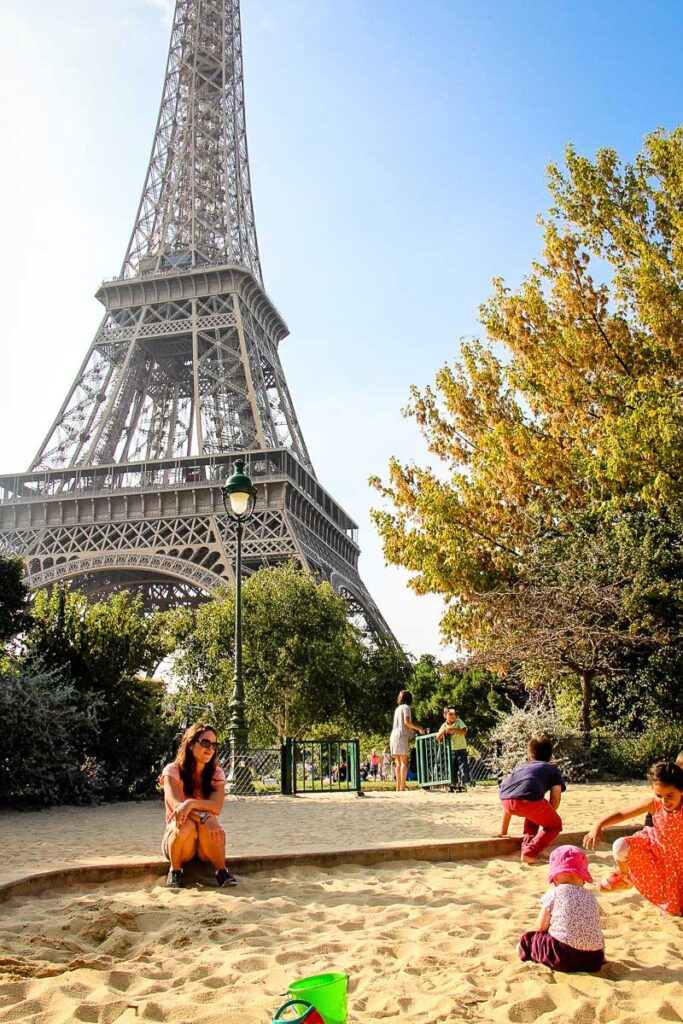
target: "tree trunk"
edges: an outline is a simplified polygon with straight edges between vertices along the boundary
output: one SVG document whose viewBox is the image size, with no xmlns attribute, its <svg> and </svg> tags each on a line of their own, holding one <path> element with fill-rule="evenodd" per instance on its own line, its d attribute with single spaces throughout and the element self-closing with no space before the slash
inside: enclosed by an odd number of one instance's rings
<svg viewBox="0 0 683 1024">
<path fill-rule="evenodd" d="M 592 682 L 595 676 L 595 671 L 591 670 L 584 670 L 581 674 L 581 683 L 582 699 L 579 720 L 579 729 L 585 746 L 590 745 L 591 731 L 591 708 L 593 692 Z"/>
</svg>

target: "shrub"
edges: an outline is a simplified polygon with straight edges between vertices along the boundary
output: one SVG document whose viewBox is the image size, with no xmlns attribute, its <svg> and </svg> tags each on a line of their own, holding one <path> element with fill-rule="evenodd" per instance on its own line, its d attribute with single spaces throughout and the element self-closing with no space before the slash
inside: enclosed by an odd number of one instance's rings
<svg viewBox="0 0 683 1024">
<path fill-rule="evenodd" d="M 636 735 L 602 730 L 594 736 L 594 755 L 600 767 L 604 771 L 627 778 L 643 778 L 651 764 L 666 759 L 674 760 L 683 747 L 683 722 L 661 722 L 653 721 L 642 734 Z"/>
<path fill-rule="evenodd" d="M 107 798 L 123 798 L 147 794 L 155 791 L 157 780 L 164 761 L 169 758 L 174 732 L 164 713 L 165 687 L 161 680 L 134 677 L 121 679 L 108 695 L 106 710 L 102 717 L 97 746 L 88 748 L 91 758 L 97 758 L 93 765 L 93 777 L 101 794 Z"/>
<path fill-rule="evenodd" d="M 527 746 L 531 736 L 545 734 L 552 738 L 554 750 L 553 759 L 568 782 L 581 782 L 596 773 L 578 730 L 567 725 L 549 701 L 532 697 L 523 708 L 512 707 L 510 712 L 500 716 L 498 723 L 489 736 L 491 751 L 488 759 L 493 773 L 502 777 L 510 773 L 517 764 L 527 759 Z"/>
<path fill-rule="evenodd" d="M 84 765 L 83 750 L 98 732 L 98 716 L 103 709 L 100 700 L 92 696 L 79 695 L 72 683 L 62 677 L 58 671 L 34 671 L 21 666 L 12 671 L 5 671 L 0 677 L 0 791 L 4 800 L 11 803 L 35 803 L 46 805 L 68 802 L 88 802 L 97 796 Z"/>
</svg>

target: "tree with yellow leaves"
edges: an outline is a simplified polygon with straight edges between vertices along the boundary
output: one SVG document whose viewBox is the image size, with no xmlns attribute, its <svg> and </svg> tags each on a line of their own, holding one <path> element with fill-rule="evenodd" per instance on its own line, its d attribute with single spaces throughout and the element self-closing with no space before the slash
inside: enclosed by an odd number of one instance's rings
<svg viewBox="0 0 683 1024">
<path fill-rule="evenodd" d="M 673 513 L 678 522 L 683 490 L 683 128 L 652 133 L 633 164 L 622 164 L 614 150 L 601 150 L 592 161 L 567 148 L 565 168 L 548 169 L 552 206 L 543 222 L 544 252 L 516 291 L 497 279 L 492 297 L 479 309 L 485 339 L 461 344 L 460 359 L 438 371 L 434 386 L 411 389 L 407 415 L 414 417 L 440 469 L 390 462 L 387 481 L 371 480 L 385 501 L 373 514 L 387 560 L 413 571 L 411 586 L 419 593 L 441 593 L 447 605 L 442 622 L 443 635 L 473 651 L 487 649 L 492 625 L 525 575 L 542 537 L 572 531 L 572 515 L 589 507 L 643 509 L 648 516 Z M 491 597 L 507 595 L 498 605 Z"/>
</svg>

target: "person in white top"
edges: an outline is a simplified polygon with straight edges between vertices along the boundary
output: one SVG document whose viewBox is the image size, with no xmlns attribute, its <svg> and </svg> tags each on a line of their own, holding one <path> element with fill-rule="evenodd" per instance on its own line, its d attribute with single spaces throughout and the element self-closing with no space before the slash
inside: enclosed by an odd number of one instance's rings
<svg viewBox="0 0 683 1024">
<path fill-rule="evenodd" d="M 400 792 L 406 790 L 406 782 L 410 752 L 410 743 L 412 731 L 422 734 L 426 731 L 413 722 L 411 714 L 412 694 L 406 690 L 401 690 L 397 699 L 397 706 L 394 712 L 392 731 L 390 737 L 390 752 L 395 764 L 396 776 L 396 790 Z"/>
<path fill-rule="evenodd" d="M 522 961 L 530 960 L 564 972 L 580 971 L 595 972 L 600 970 L 605 961 L 603 936 L 600 918 L 600 909 L 594 894 L 584 888 L 586 882 L 592 883 L 586 855 L 580 848 L 568 844 L 553 849 L 549 861 L 548 880 L 551 886 L 541 899 L 541 909 L 534 930 L 523 934 L 516 949 Z"/>
</svg>

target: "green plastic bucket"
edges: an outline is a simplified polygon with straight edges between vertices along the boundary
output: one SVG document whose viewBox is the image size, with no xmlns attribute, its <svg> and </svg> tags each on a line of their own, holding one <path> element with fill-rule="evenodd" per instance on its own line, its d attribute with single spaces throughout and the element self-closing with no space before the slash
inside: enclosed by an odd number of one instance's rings
<svg viewBox="0 0 683 1024">
<path fill-rule="evenodd" d="M 327 973 L 302 979 L 291 984 L 288 988 L 288 993 L 294 998 L 302 998 L 308 1000 L 320 1013 L 326 1024 L 347 1024 L 347 999 L 348 975 L 343 973 Z"/>
</svg>

